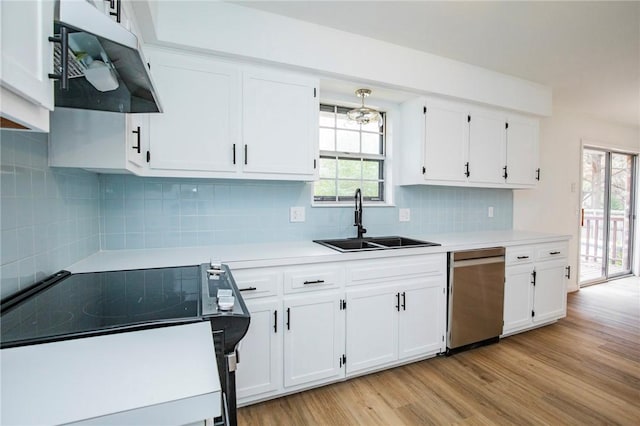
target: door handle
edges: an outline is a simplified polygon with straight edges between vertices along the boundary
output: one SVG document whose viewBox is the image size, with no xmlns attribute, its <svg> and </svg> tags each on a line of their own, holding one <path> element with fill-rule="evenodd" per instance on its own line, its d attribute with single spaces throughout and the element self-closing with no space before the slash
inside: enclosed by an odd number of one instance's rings
<svg viewBox="0 0 640 426">
<path fill-rule="evenodd" d="M 402 307 L 405 312 L 406 310 L 406 292 L 402 292 Z"/>
<path fill-rule="evenodd" d="M 399 312 L 400 310 L 400 292 L 396 293 L 396 306 L 395 306 L 397 311 Z"/>
<path fill-rule="evenodd" d="M 137 126 L 137 130 L 134 130 L 131 132 L 137 135 L 137 145 L 132 147 L 132 149 L 137 150 L 138 155 L 139 154 L 141 150 L 141 143 L 140 126 Z"/>
<path fill-rule="evenodd" d="M 274 328 L 274 333 L 277 333 L 277 310 L 274 310 L 274 323 L 273 330 Z"/>
<path fill-rule="evenodd" d="M 580 226 L 583 227 L 584 227 L 584 210 L 586 209 L 582 208 L 581 211 L 581 219 Z"/>
<path fill-rule="evenodd" d="M 287 319 L 286 323 L 287 327 L 287 330 L 290 330 L 290 308 L 287 308 Z"/>
</svg>

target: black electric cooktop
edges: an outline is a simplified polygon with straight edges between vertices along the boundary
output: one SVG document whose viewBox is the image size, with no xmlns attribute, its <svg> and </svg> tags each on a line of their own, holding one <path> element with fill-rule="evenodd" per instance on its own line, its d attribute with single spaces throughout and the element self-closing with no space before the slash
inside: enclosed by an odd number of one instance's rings
<svg viewBox="0 0 640 426">
<path fill-rule="evenodd" d="M 19 301 L 3 301 L 0 336 L 1 348 L 63 339 L 110 332 L 116 330 L 139 327 L 145 324 L 157 326 L 165 322 L 177 323 L 200 320 L 200 309 L 201 277 L 199 265 L 194 266 L 73 274 L 63 271 L 35 285 L 33 294 Z"/>
</svg>

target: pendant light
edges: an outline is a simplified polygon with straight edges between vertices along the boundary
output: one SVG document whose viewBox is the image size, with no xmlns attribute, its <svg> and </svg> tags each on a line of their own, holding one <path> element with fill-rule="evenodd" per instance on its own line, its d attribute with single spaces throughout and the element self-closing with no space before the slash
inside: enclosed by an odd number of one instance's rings
<svg viewBox="0 0 640 426">
<path fill-rule="evenodd" d="M 357 122 L 359 124 L 364 125 L 375 122 L 380 126 L 382 125 L 382 117 L 380 113 L 374 109 L 369 108 L 364 106 L 364 98 L 371 94 L 371 89 L 359 89 L 355 91 L 356 95 L 362 99 L 361 107 L 356 108 L 351 110 L 347 112 L 347 117 L 349 120 Z"/>
</svg>

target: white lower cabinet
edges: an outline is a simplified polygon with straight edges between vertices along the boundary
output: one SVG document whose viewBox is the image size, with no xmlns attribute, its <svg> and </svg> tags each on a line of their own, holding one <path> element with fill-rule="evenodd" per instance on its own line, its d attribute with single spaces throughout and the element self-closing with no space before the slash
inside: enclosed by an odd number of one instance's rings
<svg viewBox="0 0 640 426">
<path fill-rule="evenodd" d="M 566 264 L 567 246 L 565 241 L 560 243 L 507 247 L 507 262 L 505 273 L 504 318 L 503 335 L 507 335 L 533 328 L 543 324 L 555 321 L 566 316 L 566 282 L 569 268 Z"/>
<path fill-rule="evenodd" d="M 249 330 L 241 342 L 239 350 L 239 361 L 236 374 L 237 397 L 239 401 L 260 395 L 268 394 L 281 388 L 282 384 L 282 305 L 280 301 L 274 300 L 249 300 L 245 302 L 251 314 L 251 320 Z"/>
<path fill-rule="evenodd" d="M 399 361 L 439 353 L 444 350 L 444 315 L 445 297 L 444 288 L 445 280 L 443 275 L 414 277 L 396 281 L 391 285 L 373 285 L 360 288 L 347 290 L 346 326 L 347 368 L 347 375 L 352 375 Z"/>
<path fill-rule="evenodd" d="M 344 326 L 345 322 L 343 306 L 342 292 L 324 292 L 317 294 L 286 297 L 284 301 L 284 384 L 285 388 L 337 379 L 344 377 L 343 361 L 344 357 Z"/>
</svg>

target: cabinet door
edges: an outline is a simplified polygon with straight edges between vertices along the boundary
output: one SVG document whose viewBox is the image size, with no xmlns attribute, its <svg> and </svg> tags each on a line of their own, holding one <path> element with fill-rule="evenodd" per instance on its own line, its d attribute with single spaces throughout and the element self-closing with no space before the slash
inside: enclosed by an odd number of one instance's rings
<svg viewBox="0 0 640 426">
<path fill-rule="evenodd" d="M 533 301 L 533 309 L 534 313 L 533 320 L 536 323 L 557 319 L 566 316 L 566 278 L 565 280 L 566 265 L 564 260 L 554 261 L 540 262 L 536 264 L 536 282 Z"/>
<path fill-rule="evenodd" d="M 34 103 L 53 111 L 53 80 L 49 79 L 48 74 L 53 71 L 53 45 L 47 38 L 53 34 L 53 22 L 54 2 L 47 0 L 34 0 L 30 1 L 0 1 L 0 23 L 2 44 L 1 55 L 1 85 Z"/>
<path fill-rule="evenodd" d="M 403 281 L 400 294 L 401 306 L 399 314 L 399 358 L 402 359 L 444 351 L 444 339 L 445 329 L 444 308 L 446 301 L 444 275 L 417 278 Z"/>
<path fill-rule="evenodd" d="M 505 155 L 505 121 L 502 115 L 493 113 L 486 111 L 475 111 L 471 113 L 469 147 L 469 181 L 476 183 L 490 183 L 501 184 L 505 182 L 503 175 L 506 162 Z"/>
<path fill-rule="evenodd" d="M 149 148 L 149 132 L 150 128 L 149 123 L 149 115 L 145 114 L 127 114 L 127 130 L 126 137 L 127 141 L 126 145 L 128 162 L 132 163 L 135 167 L 142 168 L 146 168 L 147 164 L 147 152 Z"/>
<path fill-rule="evenodd" d="M 427 102 L 425 141 L 425 179 L 432 180 L 440 180 L 452 182 L 466 182 L 465 168 L 468 146 L 469 128 L 467 120 L 468 112 L 464 106 L 451 103 L 439 102 Z"/>
<path fill-rule="evenodd" d="M 274 71 L 248 70 L 243 75 L 242 107 L 243 129 L 243 172 L 248 173 L 266 173 L 291 175 L 292 178 L 298 175 L 314 176 L 314 160 L 318 142 L 318 122 L 319 106 L 317 94 L 317 80 Z"/>
<path fill-rule="evenodd" d="M 256 300 L 245 302 L 251 314 L 251 322 L 247 333 L 240 343 L 239 352 L 239 362 L 236 372 L 237 395 L 239 399 L 251 397 L 260 394 L 276 390 L 281 386 L 282 378 L 282 311 L 280 302 L 273 300 L 261 301 Z"/>
<path fill-rule="evenodd" d="M 347 373 L 351 374 L 395 361 L 398 357 L 398 312 L 399 306 L 397 296 L 399 290 L 395 287 L 369 287 L 361 289 L 347 291 L 346 328 L 346 337 Z"/>
<path fill-rule="evenodd" d="M 240 86 L 239 71 L 235 66 L 188 54 L 180 54 L 150 49 L 148 55 L 152 61 L 151 72 L 160 95 L 164 113 L 151 115 L 150 130 L 150 168 L 157 169 L 218 172 L 236 170 L 234 160 L 239 153 Z"/>
<path fill-rule="evenodd" d="M 340 309 L 341 300 L 338 293 L 333 293 L 314 296 L 307 294 L 302 297 L 285 299 L 283 316 L 284 326 L 284 387 L 290 387 L 318 381 L 327 381 L 345 376 L 341 362 L 344 351 L 344 311 Z"/>
<path fill-rule="evenodd" d="M 523 265 L 507 267 L 505 271 L 504 310 L 504 316 L 503 335 L 519 329 L 525 328 L 531 324 L 532 299 L 533 297 L 532 292 L 533 286 L 532 281 L 533 265 Z"/>
<path fill-rule="evenodd" d="M 509 184 L 524 185 L 535 185 L 536 181 L 536 171 L 538 167 L 538 123 L 534 119 L 529 120 L 522 118 L 509 118 L 506 136 L 506 153 L 508 172 L 508 177 L 505 181 Z"/>
</svg>

